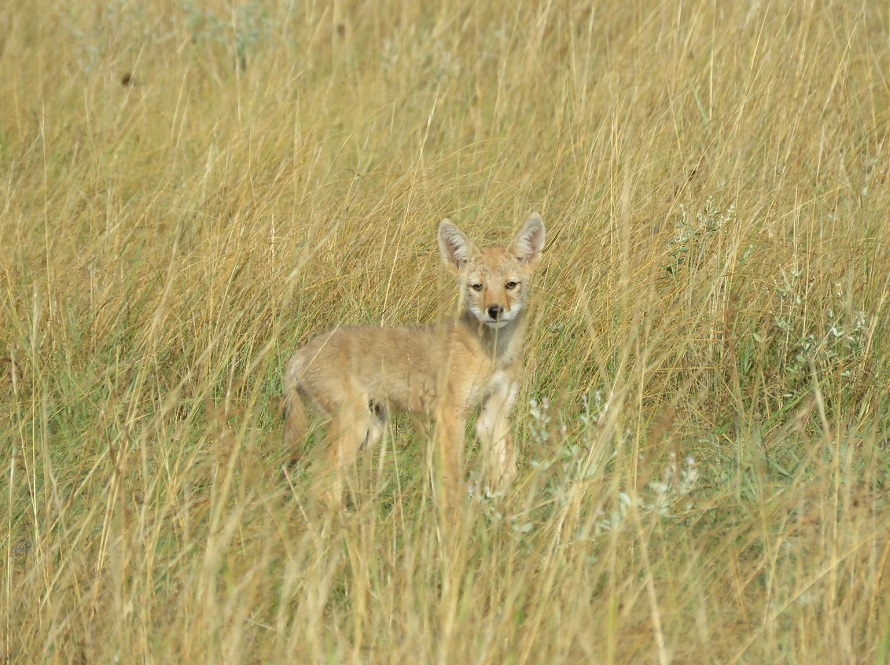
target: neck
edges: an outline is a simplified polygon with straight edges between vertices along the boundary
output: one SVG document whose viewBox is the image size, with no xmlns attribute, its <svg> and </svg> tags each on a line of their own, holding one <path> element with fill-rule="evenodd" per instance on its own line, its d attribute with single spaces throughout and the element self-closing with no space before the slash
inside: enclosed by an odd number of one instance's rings
<svg viewBox="0 0 890 665">
<path fill-rule="evenodd" d="M 524 317 L 522 312 L 504 326 L 496 329 L 490 327 L 480 322 L 469 312 L 464 312 L 461 318 L 462 322 L 476 332 L 484 348 L 498 364 L 511 362 L 521 346 L 525 325 Z"/>
</svg>

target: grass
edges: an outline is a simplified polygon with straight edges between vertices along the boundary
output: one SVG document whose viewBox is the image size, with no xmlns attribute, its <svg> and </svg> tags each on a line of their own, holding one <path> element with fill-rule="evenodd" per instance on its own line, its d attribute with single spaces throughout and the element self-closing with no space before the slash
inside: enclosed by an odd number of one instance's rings
<svg viewBox="0 0 890 665">
<path fill-rule="evenodd" d="M 0 513 L 0 654 L 6 662 L 887 663 L 890 652 L 890 474 L 888 388 L 890 15 L 881 3 L 787 2 L 442 3 L 130 2 L 55 4 L 39 0 L 0 8 Z M 309 335 L 341 323 L 430 321 L 449 309 L 454 290 L 439 268 L 434 229 L 446 215 L 489 243 L 506 239 L 531 209 L 543 213 L 550 241 L 535 292 L 524 389 L 514 420 L 521 460 L 519 478 L 507 497 L 469 501 L 456 524 L 442 524 L 431 496 L 425 440 L 397 418 L 382 447 L 363 458 L 352 508 L 339 516 L 315 512 L 305 469 L 287 469 L 277 412 L 282 364 Z"/>
</svg>

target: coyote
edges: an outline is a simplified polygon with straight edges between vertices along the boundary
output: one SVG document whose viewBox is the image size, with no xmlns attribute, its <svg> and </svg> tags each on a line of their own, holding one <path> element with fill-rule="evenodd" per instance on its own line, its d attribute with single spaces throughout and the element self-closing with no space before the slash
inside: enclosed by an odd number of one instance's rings
<svg viewBox="0 0 890 665">
<path fill-rule="evenodd" d="M 325 441 L 337 472 L 328 498 L 338 504 L 342 499 L 343 473 L 358 451 L 372 445 L 381 437 L 387 413 L 390 409 L 433 418 L 439 453 L 441 479 L 445 495 L 454 498 L 460 483 L 466 419 L 474 407 L 482 405 L 475 428 L 487 460 L 487 488 L 503 491 L 516 476 L 516 463 L 508 417 L 519 388 L 522 359 L 521 350 L 525 325 L 524 307 L 534 269 L 539 263 L 545 240 L 545 228 L 539 214 L 532 214 L 506 248 L 479 248 L 449 219 L 440 222 L 437 239 L 445 267 L 459 280 L 461 313 L 455 320 L 427 326 L 409 327 L 340 327 L 317 336 L 296 352 L 284 371 L 284 444 L 294 452 L 305 437 L 308 425 L 304 405 L 307 400 L 328 421 Z"/>
</svg>

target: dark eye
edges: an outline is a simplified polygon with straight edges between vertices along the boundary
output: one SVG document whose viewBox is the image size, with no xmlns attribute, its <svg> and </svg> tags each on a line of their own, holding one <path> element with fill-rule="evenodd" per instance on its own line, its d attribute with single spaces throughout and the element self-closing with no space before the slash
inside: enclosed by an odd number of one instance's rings
<svg viewBox="0 0 890 665">
<path fill-rule="evenodd" d="M 505 287 L 507 290 L 511 290 L 515 289 L 518 285 L 518 283 L 514 281 L 510 281 L 506 283 Z"/>
<path fill-rule="evenodd" d="M 470 285 L 473 290 L 478 292 L 482 290 L 484 286 L 480 283 L 474 283 Z"/>
</svg>

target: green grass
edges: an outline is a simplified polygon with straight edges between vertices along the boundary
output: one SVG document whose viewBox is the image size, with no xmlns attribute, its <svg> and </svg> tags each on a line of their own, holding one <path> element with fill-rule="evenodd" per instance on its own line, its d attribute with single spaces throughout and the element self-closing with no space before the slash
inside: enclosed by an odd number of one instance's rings
<svg viewBox="0 0 890 665">
<path fill-rule="evenodd" d="M 890 11 L 880 3 L 748 2 L 448 3 L 168 2 L 51 3 L 40 0 L 0 8 L 0 562 L 0 657 L 9 662 L 887 663 L 890 643 L 890 364 L 888 360 L 890 108 Z M 502 242 L 533 209 L 542 212 L 549 243 L 535 289 L 524 391 L 514 416 L 521 472 L 508 497 L 468 501 L 455 524 L 444 524 L 432 497 L 426 439 L 397 418 L 382 446 L 362 457 L 350 510 L 334 516 L 315 509 L 309 441 L 303 466 L 288 469 L 278 414 L 281 370 L 289 355 L 313 333 L 343 323 L 427 322 L 451 310 L 455 289 L 440 269 L 434 230 L 446 215 L 484 242 Z"/>
</svg>

